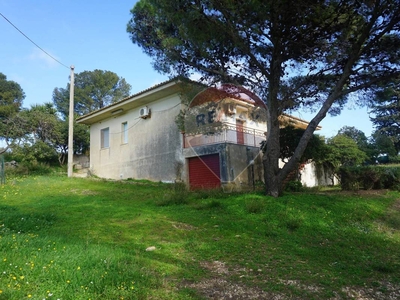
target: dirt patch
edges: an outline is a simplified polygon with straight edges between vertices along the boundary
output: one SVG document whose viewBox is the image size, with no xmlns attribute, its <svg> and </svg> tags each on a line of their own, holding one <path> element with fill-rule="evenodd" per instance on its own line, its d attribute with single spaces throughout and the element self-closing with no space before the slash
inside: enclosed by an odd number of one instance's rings
<svg viewBox="0 0 400 300">
<path fill-rule="evenodd" d="M 196 227 L 189 224 L 183 223 L 173 223 L 172 226 L 173 227 L 176 229 L 180 230 L 184 230 L 189 231 L 197 229 Z"/>
<path fill-rule="evenodd" d="M 203 261 L 205 262 L 200 262 L 200 265 L 205 269 L 213 273 L 220 274 L 229 274 L 229 271 L 224 262 L 216 261 L 211 262 Z"/>
<path fill-rule="evenodd" d="M 381 283 L 379 287 L 374 289 L 375 288 L 366 288 L 348 287 L 341 289 L 346 295 L 345 299 L 368 300 L 395 300 L 400 299 L 400 286 L 387 282 Z M 335 300 L 344 299 L 339 297 L 331 300 Z"/>
<path fill-rule="evenodd" d="M 231 299 L 237 300 L 258 299 L 264 299 L 277 300 L 286 299 L 284 296 L 276 294 L 266 292 L 260 289 L 246 286 L 241 284 L 231 282 L 224 278 L 214 278 L 210 279 L 203 280 L 197 283 L 189 283 L 185 284 L 185 287 L 192 288 L 196 290 L 203 296 L 209 299 L 216 299 L 220 300 Z"/>
<path fill-rule="evenodd" d="M 199 263 L 204 269 L 210 272 L 211 278 L 204 279 L 198 282 L 184 282 L 180 285 L 185 288 L 190 288 L 195 290 L 202 296 L 207 299 L 225 300 L 226 299 L 241 300 L 264 299 L 272 300 L 295 299 L 302 299 L 291 294 L 268 292 L 257 287 L 253 286 L 249 286 L 232 278 L 230 276 L 247 273 L 250 276 L 254 276 L 254 271 L 250 269 L 229 267 L 224 262 L 218 261 L 204 261 Z M 339 292 L 335 292 L 336 295 L 328 300 L 343 300 L 347 299 L 362 300 L 389 300 L 400 299 L 400 285 L 396 285 L 389 282 L 380 282 L 376 288 L 368 287 L 345 287 Z M 278 280 L 279 282 L 286 286 L 293 286 L 298 290 L 302 290 L 318 299 L 320 295 L 324 292 L 324 288 L 316 285 L 306 285 L 297 280 Z M 265 277 L 264 280 L 277 280 Z"/>
<path fill-rule="evenodd" d="M 199 263 L 203 268 L 207 270 L 213 275 L 212 278 L 205 279 L 195 283 L 191 282 L 182 283 L 184 287 L 194 289 L 205 298 L 222 300 L 229 299 L 239 300 L 256 299 L 268 299 L 275 300 L 286 299 L 283 295 L 268 292 L 256 287 L 250 287 L 244 284 L 231 281 L 229 277 L 234 274 L 243 273 L 246 269 L 240 268 L 230 270 L 224 262 L 218 261 L 204 261 Z"/>
</svg>

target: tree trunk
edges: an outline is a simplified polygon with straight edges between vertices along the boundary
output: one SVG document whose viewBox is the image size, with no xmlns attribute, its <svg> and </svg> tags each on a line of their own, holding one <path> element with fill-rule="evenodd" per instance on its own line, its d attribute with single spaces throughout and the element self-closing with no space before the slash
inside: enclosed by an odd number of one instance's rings
<svg viewBox="0 0 400 300">
<path fill-rule="evenodd" d="M 266 194 L 270 196 L 277 197 L 282 194 L 282 183 L 280 180 L 279 171 L 280 173 L 279 164 L 279 156 L 280 152 L 279 139 L 279 125 L 274 124 L 279 122 L 276 118 L 276 121 L 271 122 L 270 134 L 268 139 L 265 153 L 263 157 L 264 176 L 265 188 Z"/>
<path fill-rule="evenodd" d="M 280 51 L 281 40 L 278 38 L 275 42 L 275 48 L 271 60 L 271 71 L 269 76 L 268 89 L 267 105 L 269 112 L 268 129 L 269 133 L 263 158 L 265 188 L 266 194 L 275 197 L 281 196 L 282 191 L 282 183 L 279 175 L 280 171 L 279 166 L 280 146 L 279 133 L 279 117 L 281 113 L 279 108 L 278 97 L 282 71 L 282 59 Z"/>
</svg>

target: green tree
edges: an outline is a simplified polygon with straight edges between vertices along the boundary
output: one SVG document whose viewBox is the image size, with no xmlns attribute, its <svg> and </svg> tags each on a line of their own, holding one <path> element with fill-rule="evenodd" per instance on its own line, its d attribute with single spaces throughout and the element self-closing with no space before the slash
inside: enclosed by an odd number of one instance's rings
<svg viewBox="0 0 400 300">
<path fill-rule="evenodd" d="M 375 116 L 370 118 L 379 134 L 385 135 L 391 139 L 396 149 L 397 153 L 400 152 L 400 80 L 394 80 L 382 86 L 379 86 L 373 90 L 373 95 L 371 95 L 372 101 L 372 114 Z"/>
<path fill-rule="evenodd" d="M 17 150 L 21 153 L 24 160 L 33 160 L 39 162 L 53 162 L 54 158 L 58 158 L 58 162 L 62 165 L 64 164 L 68 155 L 68 141 L 69 119 L 61 119 L 52 103 L 47 103 L 40 105 L 35 105 L 28 109 L 24 110 L 20 113 L 26 122 L 30 132 L 25 136 L 23 146 Z M 81 124 L 74 124 L 74 147 L 73 152 L 81 154 L 86 152 L 89 147 L 89 131 L 88 126 Z M 40 149 L 45 151 L 41 154 Z"/>
<path fill-rule="evenodd" d="M 53 145 L 59 137 L 59 132 L 58 128 L 59 124 L 59 120 L 57 112 L 52 103 L 46 103 L 39 105 L 32 105 L 30 109 L 27 109 L 21 112 L 25 117 L 28 122 L 31 134 L 30 138 L 30 142 L 41 141 L 48 144 Z"/>
<path fill-rule="evenodd" d="M 280 129 L 280 159 L 285 162 L 293 156 L 297 146 L 300 140 L 304 133 L 304 129 L 299 128 L 295 128 L 292 126 L 287 126 Z M 323 151 L 325 143 L 324 139 L 319 136 L 314 134 L 312 138 L 308 144 L 300 160 L 300 163 L 304 163 L 310 160 L 319 160 L 319 156 L 323 156 Z"/>
<path fill-rule="evenodd" d="M 364 132 L 354 127 L 350 126 L 343 126 L 338 132 L 339 135 L 344 135 L 350 138 L 354 141 L 355 141 L 359 149 L 365 153 L 368 157 L 366 163 L 373 164 L 376 162 L 377 156 L 379 152 L 375 143 L 375 141 L 372 137 L 370 138 L 367 137 Z"/>
<path fill-rule="evenodd" d="M 2 120 L 16 114 L 20 109 L 22 105 L 23 99 L 25 98 L 25 94 L 19 84 L 13 81 L 9 81 L 4 74 L 0 73 L 0 120 Z"/>
<path fill-rule="evenodd" d="M 390 137 L 378 130 L 373 133 L 371 138 L 372 140 L 372 144 L 371 144 L 374 150 L 374 160 L 375 162 L 384 163 L 388 163 L 397 160 L 398 152 L 393 141 Z"/>
<path fill-rule="evenodd" d="M 364 151 L 360 150 L 356 142 L 351 138 L 343 134 L 339 134 L 327 140 L 327 146 L 324 152 L 324 157 L 322 160 L 323 163 L 331 168 L 334 172 L 338 172 L 339 168 L 343 166 L 355 166 L 363 164 L 368 157 Z"/>
<path fill-rule="evenodd" d="M 98 70 L 97 69 L 93 71 L 86 71 L 75 74 L 74 95 L 74 112 L 80 116 L 102 108 L 110 104 L 118 101 L 129 95 L 131 87 L 125 80 L 124 78 L 120 77 L 115 73 L 110 71 Z M 66 88 L 55 88 L 53 92 L 53 102 L 58 111 L 61 113 L 64 118 L 68 117 L 69 111 L 70 84 L 68 84 Z"/>
<path fill-rule="evenodd" d="M 365 151 L 368 147 L 368 139 L 364 132 L 354 127 L 350 126 L 343 126 L 338 132 L 339 135 L 344 135 L 354 140 L 360 149 L 360 150 Z"/>
<path fill-rule="evenodd" d="M 74 154 L 86 154 L 89 149 L 90 145 L 90 137 L 89 126 L 82 124 L 77 124 L 74 119 L 74 127 L 73 140 Z M 69 118 L 64 119 L 66 120 L 61 120 L 60 127 L 60 138 L 57 142 L 56 146 L 59 157 L 59 162 L 62 166 L 65 163 L 68 156 L 68 147 L 69 125 Z M 77 115 L 75 115 L 76 120 Z"/>
<path fill-rule="evenodd" d="M 17 141 L 25 132 L 25 122 L 22 118 L 17 115 L 21 108 L 23 100 L 26 97 L 20 85 L 16 82 L 7 80 L 7 78 L 4 74 L 0 73 L 0 141 L 2 141 L 6 144 L 6 148 L 0 149 L 0 154 L 5 152 L 11 146 L 13 142 Z"/>
<path fill-rule="evenodd" d="M 27 131 L 20 143 L 17 147 L 13 147 L 13 155 L 21 161 L 35 163 L 39 162 L 46 163 L 52 163 L 57 161 L 57 150 L 55 146 L 60 136 L 59 126 L 61 121 L 58 116 L 57 112 L 52 103 L 47 103 L 40 105 L 34 105 L 27 109 L 23 109 L 18 115 L 24 120 Z"/>
<path fill-rule="evenodd" d="M 327 113 L 338 114 L 351 93 L 367 90 L 371 87 L 399 76 L 399 48 L 400 0 L 375 1 L 363 0 L 338 1 L 334 0 L 277 1 L 267 0 L 241 1 L 221 0 L 197 1 L 139 0 L 131 11 L 132 17 L 127 27 L 131 40 L 140 46 L 154 61 L 154 68 L 160 72 L 188 76 L 194 72 L 201 73 L 203 81 L 230 83 L 246 86 L 258 94 L 267 104 L 269 112 L 269 136 L 263 158 L 266 189 L 267 195 L 278 196 L 282 193 L 283 181 L 298 164 L 316 128 Z M 300 107 L 313 107 L 316 111 L 291 158 L 281 170 L 279 167 L 280 146 L 279 131 L 279 117 L 284 111 Z"/>
</svg>

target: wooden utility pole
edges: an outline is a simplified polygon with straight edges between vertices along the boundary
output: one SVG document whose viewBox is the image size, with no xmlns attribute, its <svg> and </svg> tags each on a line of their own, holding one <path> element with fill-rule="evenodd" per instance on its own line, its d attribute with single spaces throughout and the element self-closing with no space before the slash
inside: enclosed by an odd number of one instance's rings
<svg viewBox="0 0 400 300">
<path fill-rule="evenodd" d="M 69 124 L 68 143 L 68 177 L 72 177 L 73 173 L 73 134 L 74 112 L 74 67 L 72 64 L 70 68 L 71 69 L 70 78 L 70 92 L 69 113 Z"/>
</svg>

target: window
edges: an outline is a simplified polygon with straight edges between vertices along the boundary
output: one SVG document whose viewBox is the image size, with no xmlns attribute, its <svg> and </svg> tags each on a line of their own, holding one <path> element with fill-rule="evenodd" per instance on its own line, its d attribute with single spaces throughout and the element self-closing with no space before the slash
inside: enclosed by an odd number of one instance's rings
<svg viewBox="0 0 400 300">
<path fill-rule="evenodd" d="M 101 148 L 109 148 L 109 128 L 103 128 L 105 129 L 101 129 Z"/>
<path fill-rule="evenodd" d="M 128 124 L 127 122 L 123 122 L 121 125 L 121 134 L 122 132 L 121 140 L 122 144 L 124 144 L 128 143 Z"/>
</svg>

